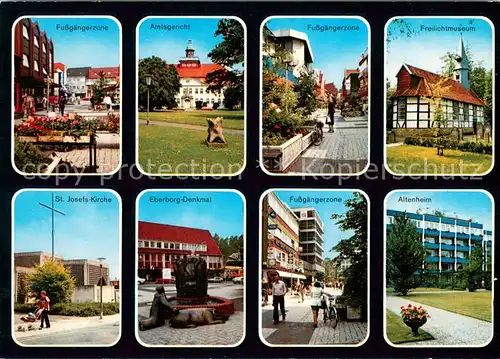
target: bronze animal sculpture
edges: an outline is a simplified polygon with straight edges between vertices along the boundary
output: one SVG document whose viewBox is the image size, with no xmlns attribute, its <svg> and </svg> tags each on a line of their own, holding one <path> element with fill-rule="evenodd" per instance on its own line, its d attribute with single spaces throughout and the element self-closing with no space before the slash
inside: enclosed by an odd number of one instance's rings
<svg viewBox="0 0 500 359">
<path fill-rule="evenodd" d="M 164 325 L 166 320 L 169 320 L 169 325 L 173 328 L 191 328 L 203 325 L 221 324 L 228 320 L 229 316 L 208 308 L 196 308 L 180 310 L 175 310 L 173 306 L 168 302 L 163 286 L 157 286 L 150 312 L 150 318 L 139 321 L 139 329 L 142 331 L 159 327 Z"/>
</svg>

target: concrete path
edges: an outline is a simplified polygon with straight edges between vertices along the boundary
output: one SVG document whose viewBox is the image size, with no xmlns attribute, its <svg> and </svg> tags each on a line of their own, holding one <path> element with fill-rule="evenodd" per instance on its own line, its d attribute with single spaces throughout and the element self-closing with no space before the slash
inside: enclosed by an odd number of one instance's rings
<svg viewBox="0 0 500 359">
<path fill-rule="evenodd" d="M 324 138 L 322 144 L 318 146 L 311 145 L 287 170 L 288 173 L 305 173 L 324 174 L 357 173 L 362 171 L 366 166 L 368 162 L 368 121 L 367 116 L 351 118 L 345 118 L 339 115 L 335 115 L 334 133 L 328 132 L 328 126 L 323 126 Z"/>
<path fill-rule="evenodd" d="M 150 120 L 149 125 L 170 127 L 187 129 L 194 130 L 207 131 L 207 127 L 198 125 L 186 124 L 182 123 L 178 123 L 159 121 L 154 121 Z M 244 130 L 228 129 L 224 128 L 223 131 L 224 134 L 229 134 L 243 136 L 244 134 Z M 145 120 L 141 120 L 141 124 L 145 124 L 148 122 Z"/>
<path fill-rule="evenodd" d="M 299 303 L 299 297 L 287 295 L 285 301 L 286 319 L 277 325 L 273 323 L 273 314 L 272 297 L 269 297 L 269 303 L 262 307 L 262 323 L 261 332 L 262 336 L 267 343 L 277 345 L 349 345 L 358 344 L 365 340 L 367 333 L 367 322 L 352 322 L 340 321 L 335 329 L 331 327 L 329 322 L 323 322 L 323 312 L 320 310 L 320 317 L 318 323 L 318 329 L 313 327 L 312 311 L 310 305 L 311 299 L 306 299 L 304 303 Z M 341 293 L 337 291 L 334 295 L 340 295 Z M 326 291 L 332 292 L 332 288 Z"/>
<path fill-rule="evenodd" d="M 422 328 L 424 330 L 433 336 L 436 339 L 429 341 L 424 341 L 408 343 L 404 343 L 404 345 L 429 346 L 486 346 L 493 336 L 493 328 L 492 323 L 487 322 L 476 319 L 433 307 L 406 299 L 393 296 L 386 296 L 386 308 L 399 316 L 401 311 L 400 307 L 410 304 L 422 307 L 426 309 L 431 317 Z"/>
</svg>

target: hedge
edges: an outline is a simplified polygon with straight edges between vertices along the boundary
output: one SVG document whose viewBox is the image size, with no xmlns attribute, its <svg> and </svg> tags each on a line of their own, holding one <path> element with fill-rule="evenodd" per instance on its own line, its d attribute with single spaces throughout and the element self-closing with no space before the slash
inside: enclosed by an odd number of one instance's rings
<svg viewBox="0 0 500 359">
<path fill-rule="evenodd" d="M 60 303 L 56 304 L 51 307 L 50 314 L 56 315 L 69 316 L 88 317 L 100 315 L 100 303 L 87 302 L 85 303 Z M 119 313 L 120 309 L 119 303 L 103 303 L 103 315 L 111 315 Z M 15 303 L 14 310 L 17 312 L 25 313 L 34 312 L 36 309 L 34 304 L 27 304 Z"/>
<path fill-rule="evenodd" d="M 492 144 L 489 144 L 481 142 L 468 141 L 462 142 L 445 137 L 406 137 L 404 143 L 408 145 L 412 145 L 426 147 L 436 147 L 441 146 L 445 149 L 459 150 L 464 152 L 468 152 L 492 155 Z"/>
</svg>

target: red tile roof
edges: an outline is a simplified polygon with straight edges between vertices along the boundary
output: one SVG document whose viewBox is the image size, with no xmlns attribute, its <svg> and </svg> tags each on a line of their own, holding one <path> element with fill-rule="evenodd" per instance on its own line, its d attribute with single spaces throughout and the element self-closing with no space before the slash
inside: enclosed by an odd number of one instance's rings
<svg viewBox="0 0 500 359">
<path fill-rule="evenodd" d="M 207 247 L 206 255 L 221 256 L 222 254 L 214 239 L 208 230 L 162 224 L 140 221 L 138 235 L 140 240 L 152 240 L 166 242 L 175 242 L 193 244 L 202 244 L 203 241 Z"/>
<path fill-rule="evenodd" d="M 484 101 L 479 98 L 474 92 L 466 89 L 458 82 L 452 79 L 406 64 L 404 64 L 400 71 L 407 71 L 421 79 L 417 87 L 413 88 L 409 87 L 405 88 L 400 88 L 394 93 L 393 98 L 399 97 L 418 96 L 422 96 L 429 97 L 433 96 L 481 106 L 485 106 Z"/>
<path fill-rule="evenodd" d="M 325 84 L 325 90 L 331 93 L 332 94 L 336 94 L 338 93 L 338 89 L 336 87 L 333 82 L 331 83 L 329 83 Z"/>
<path fill-rule="evenodd" d="M 98 75 L 102 72 L 104 73 L 104 77 L 107 78 L 114 78 L 119 77 L 120 71 L 120 67 L 118 66 L 116 67 L 106 67 L 94 68 L 90 68 L 88 72 L 88 78 L 91 79 L 97 79 L 101 76 Z"/>
<path fill-rule="evenodd" d="M 55 62 L 57 63 L 54 63 L 54 71 L 62 71 L 64 72 L 67 67 L 63 63 L 59 62 Z"/>
<path fill-rule="evenodd" d="M 201 79 L 203 82 L 206 78 L 207 74 L 213 72 L 217 70 L 224 70 L 224 68 L 217 64 L 200 64 L 200 66 L 194 67 L 184 67 L 177 63 L 176 68 L 180 78 L 192 78 Z"/>
</svg>

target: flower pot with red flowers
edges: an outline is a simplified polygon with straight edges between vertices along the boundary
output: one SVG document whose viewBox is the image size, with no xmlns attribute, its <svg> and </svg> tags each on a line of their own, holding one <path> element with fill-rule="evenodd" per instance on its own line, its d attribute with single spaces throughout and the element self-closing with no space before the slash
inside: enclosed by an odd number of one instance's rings
<svg viewBox="0 0 500 359">
<path fill-rule="evenodd" d="M 407 326 L 411 328 L 413 336 L 419 336 L 419 328 L 423 326 L 427 321 L 430 317 L 427 311 L 421 306 L 418 307 L 410 304 L 407 306 L 401 306 L 401 314 L 403 321 Z"/>
</svg>

